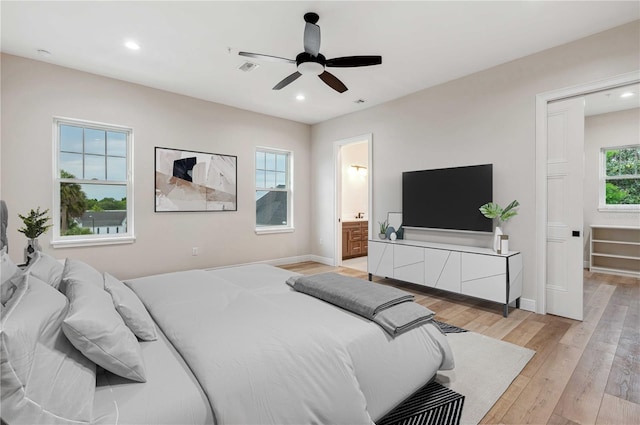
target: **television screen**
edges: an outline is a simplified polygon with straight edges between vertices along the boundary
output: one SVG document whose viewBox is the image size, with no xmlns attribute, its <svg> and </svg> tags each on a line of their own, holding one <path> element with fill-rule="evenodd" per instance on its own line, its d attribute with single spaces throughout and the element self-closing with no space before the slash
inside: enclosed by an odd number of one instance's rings
<svg viewBox="0 0 640 425">
<path fill-rule="evenodd" d="M 403 227 L 409 227 L 484 232 L 493 232 L 493 227 L 492 219 L 485 218 L 479 210 L 480 206 L 493 200 L 492 191 L 492 164 L 406 172 L 403 172 L 402 183 Z"/>
</svg>

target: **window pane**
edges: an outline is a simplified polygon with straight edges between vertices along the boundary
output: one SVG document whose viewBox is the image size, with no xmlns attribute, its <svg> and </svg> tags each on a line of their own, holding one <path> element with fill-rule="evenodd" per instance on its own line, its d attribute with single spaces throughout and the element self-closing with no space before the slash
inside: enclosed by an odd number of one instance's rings
<svg viewBox="0 0 640 425">
<path fill-rule="evenodd" d="M 277 157 L 276 170 L 279 171 L 286 171 L 287 155 L 285 154 L 278 154 Z"/>
<path fill-rule="evenodd" d="M 65 178 L 76 178 L 83 179 L 82 154 L 68 153 L 61 152 L 59 158 L 60 177 Z"/>
<path fill-rule="evenodd" d="M 127 232 L 126 210 L 126 185 L 71 184 L 67 183 L 61 183 L 60 201 L 61 221 L 60 227 L 61 235 L 104 234 L 118 234 Z"/>
<path fill-rule="evenodd" d="M 60 149 L 61 151 L 82 153 L 82 145 L 83 129 L 79 127 L 64 125 L 60 125 Z"/>
<path fill-rule="evenodd" d="M 631 148 L 611 149 L 606 151 L 606 175 L 609 176 L 632 175 L 636 175 L 640 173 L 640 147 L 629 147 Z"/>
<path fill-rule="evenodd" d="M 85 170 L 84 179 L 91 179 L 104 180 L 106 179 L 105 160 L 105 156 L 93 155 L 85 155 Z"/>
<path fill-rule="evenodd" d="M 127 163 L 126 158 L 117 157 L 113 157 L 109 156 L 107 159 L 107 180 L 112 181 L 123 181 L 127 180 Z"/>
<path fill-rule="evenodd" d="M 282 172 L 276 172 L 276 187 L 278 188 L 282 188 L 282 189 L 286 188 L 286 173 Z"/>
<path fill-rule="evenodd" d="M 266 177 L 265 188 L 275 188 L 276 186 L 276 179 L 275 175 L 276 173 L 272 171 L 267 171 L 266 173 Z"/>
<path fill-rule="evenodd" d="M 114 156 L 126 157 L 127 148 L 126 145 L 126 134 L 118 132 L 107 132 L 107 155 Z"/>
<path fill-rule="evenodd" d="M 287 193 L 278 191 L 256 191 L 256 222 L 257 226 L 279 226 L 287 224 Z"/>
<path fill-rule="evenodd" d="M 106 132 L 103 130 L 85 129 L 85 153 L 98 154 L 105 155 L 105 144 Z"/>
<path fill-rule="evenodd" d="M 260 151 L 257 151 L 256 154 L 256 168 L 263 169 L 265 169 L 265 153 Z"/>
<path fill-rule="evenodd" d="M 276 156 L 274 153 L 266 153 L 265 158 L 266 156 L 266 162 L 265 169 L 268 170 L 275 170 Z"/>
<path fill-rule="evenodd" d="M 636 178 L 631 179 L 624 179 L 606 180 L 606 205 L 633 205 L 640 204 L 640 179 Z"/>
<path fill-rule="evenodd" d="M 264 188 L 265 186 L 265 171 L 263 170 L 256 170 L 256 188 Z"/>
</svg>

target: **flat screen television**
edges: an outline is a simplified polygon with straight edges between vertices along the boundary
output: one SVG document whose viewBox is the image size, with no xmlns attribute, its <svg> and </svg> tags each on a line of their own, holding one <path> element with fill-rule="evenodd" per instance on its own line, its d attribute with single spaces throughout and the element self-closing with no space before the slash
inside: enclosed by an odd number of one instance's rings
<svg viewBox="0 0 640 425">
<path fill-rule="evenodd" d="M 493 200 L 492 186 L 492 164 L 403 172 L 402 179 L 402 195 L 403 227 L 480 232 L 493 232 L 493 227 L 492 219 L 485 218 L 479 210 L 480 206 Z"/>
</svg>

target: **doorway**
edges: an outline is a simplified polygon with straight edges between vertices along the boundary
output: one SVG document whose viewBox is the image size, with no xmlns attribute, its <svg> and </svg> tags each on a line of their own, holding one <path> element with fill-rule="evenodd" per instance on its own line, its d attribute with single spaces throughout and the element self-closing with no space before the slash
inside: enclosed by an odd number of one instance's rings
<svg viewBox="0 0 640 425">
<path fill-rule="evenodd" d="M 549 291 L 549 282 L 565 280 L 577 266 L 581 273 L 583 266 L 583 244 L 575 244 L 571 249 L 580 249 L 580 256 L 572 255 L 576 261 L 562 263 L 560 268 L 557 262 L 550 267 L 549 256 L 553 254 L 549 249 L 549 226 L 555 224 L 550 218 L 549 209 L 554 207 L 553 200 L 555 195 L 549 190 L 548 181 L 550 177 L 550 156 L 557 147 L 549 136 L 549 105 L 554 102 L 583 97 L 593 93 L 628 85 L 640 83 L 640 72 L 634 72 L 603 80 L 559 90 L 539 94 L 536 99 L 536 251 L 536 283 L 537 301 L 535 307 L 536 313 L 543 314 L 550 312 L 549 307 L 556 301 L 548 298 L 555 296 L 553 290 Z M 569 298 L 580 297 L 579 313 L 575 318 L 582 319 L 582 285 L 573 285 L 573 292 L 579 287 L 579 293 L 571 293 Z M 584 229 L 573 229 L 566 227 L 566 232 L 570 232 L 573 237 L 584 238 Z M 583 205 L 568 204 L 564 207 L 567 211 L 578 209 L 581 217 L 583 213 Z M 583 191 L 583 181 L 579 180 L 577 190 Z M 584 153 L 584 140 L 580 140 L 580 146 Z M 580 272 L 580 283 L 583 276 Z M 555 273 L 560 276 L 549 275 Z M 566 290 L 571 291 L 571 287 Z"/>
<path fill-rule="evenodd" d="M 372 163 L 371 159 L 372 143 L 372 138 L 369 134 L 335 142 L 334 149 L 336 186 L 335 191 L 335 251 L 334 265 L 349 267 L 362 271 L 366 271 L 367 263 L 368 239 L 371 231 L 372 193 Z"/>
</svg>

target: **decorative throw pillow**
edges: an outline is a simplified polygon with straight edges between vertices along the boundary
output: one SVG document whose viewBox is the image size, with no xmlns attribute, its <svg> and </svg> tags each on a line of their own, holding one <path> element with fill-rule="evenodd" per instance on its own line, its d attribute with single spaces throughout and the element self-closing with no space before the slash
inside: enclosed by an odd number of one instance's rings
<svg viewBox="0 0 640 425">
<path fill-rule="evenodd" d="M 103 285 L 103 276 L 94 269 L 78 260 L 67 259 L 63 274 L 63 285 L 70 304 L 68 315 L 62 324 L 63 331 L 72 344 L 88 358 L 103 368 L 123 377 L 140 382 L 146 382 L 145 369 L 139 342 L 115 309 L 110 295 L 102 289 Z"/>
<path fill-rule="evenodd" d="M 0 304 L 4 305 L 11 296 L 15 288 L 15 281 L 14 277 L 18 278 L 22 273 L 18 266 L 10 258 L 6 251 L 6 246 L 0 252 Z"/>
<path fill-rule="evenodd" d="M 96 378 L 96 366 L 72 346 L 61 330 L 61 324 L 67 313 L 68 303 L 64 295 L 30 274 L 23 274 L 18 280 L 12 297 L 6 303 L 1 320 L 0 345 L 1 403 L 2 421 L 9 424 L 17 423 L 42 424 L 50 423 L 63 424 L 90 424 L 91 420 Z"/>
<path fill-rule="evenodd" d="M 139 338 L 146 341 L 150 341 L 157 340 L 156 328 L 152 319 L 143 304 L 134 292 L 120 281 L 108 273 L 104 272 L 104 286 L 106 291 L 111 295 L 115 309 L 120 315 L 129 329 Z"/>
<path fill-rule="evenodd" d="M 62 263 L 53 257 L 40 251 L 36 251 L 33 255 L 33 257 L 28 267 L 25 271 L 31 274 L 40 280 L 52 286 L 57 289 L 59 289 L 62 273 L 64 267 Z"/>
</svg>

